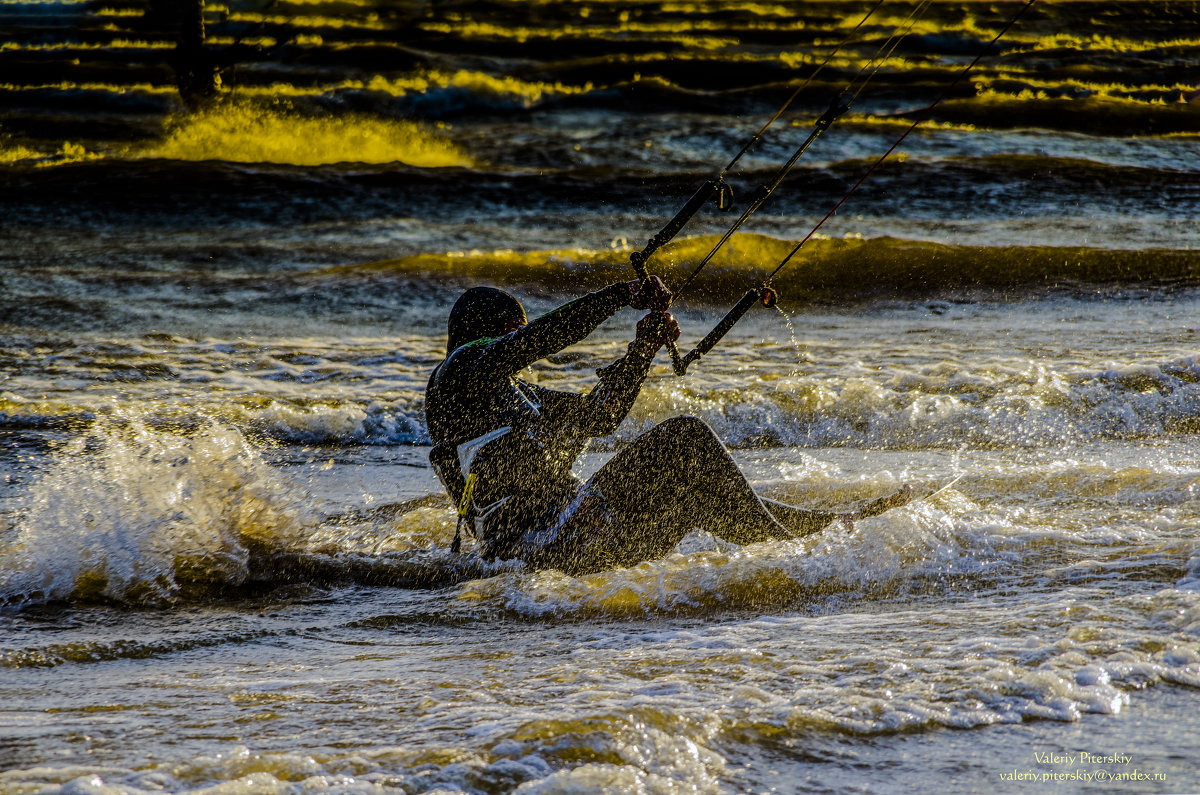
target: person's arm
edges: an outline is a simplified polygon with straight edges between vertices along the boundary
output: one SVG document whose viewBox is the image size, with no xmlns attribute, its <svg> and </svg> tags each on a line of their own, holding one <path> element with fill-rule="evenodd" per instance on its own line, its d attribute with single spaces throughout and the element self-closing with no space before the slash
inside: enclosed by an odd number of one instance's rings
<svg viewBox="0 0 1200 795">
<path fill-rule="evenodd" d="M 629 345 L 625 356 L 597 372 L 601 382 L 586 396 L 583 411 L 588 420 L 580 428 L 589 436 L 603 436 L 615 431 L 632 407 L 658 350 L 669 341 L 678 339 L 679 329 L 672 315 L 662 312 L 647 314 L 638 324 L 635 339 Z"/>
<path fill-rule="evenodd" d="M 620 282 L 585 295 L 558 308 L 501 337 L 486 342 L 480 351 L 477 366 L 501 375 L 515 374 L 535 362 L 583 340 L 602 323 L 633 300 L 635 288 L 629 282 Z"/>
<path fill-rule="evenodd" d="M 647 279 L 615 283 L 598 291 L 587 294 L 532 321 L 501 337 L 486 342 L 480 351 L 477 366 L 489 369 L 496 375 L 512 375 L 537 361 L 583 340 L 602 323 L 626 305 L 639 309 L 657 309 L 663 314 L 670 304 L 671 295 L 657 275 Z"/>
</svg>

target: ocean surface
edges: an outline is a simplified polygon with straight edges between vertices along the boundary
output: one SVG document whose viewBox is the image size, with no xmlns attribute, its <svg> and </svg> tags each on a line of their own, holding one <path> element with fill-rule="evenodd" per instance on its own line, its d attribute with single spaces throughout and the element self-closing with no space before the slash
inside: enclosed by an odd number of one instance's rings
<svg viewBox="0 0 1200 795">
<path fill-rule="evenodd" d="M 226 64 L 219 102 L 184 104 L 174 81 L 175 39 L 149 3 L 0 0 L 0 793 L 617 793 L 1200 792 L 1200 292 L 1200 3 L 1038 1 L 990 51 L 985 48 L 1025 2 L 658 0 L 631 2 L 248 0 L 207 5 L 209 55 Z M 798 541 L 737 547 L 696 531 L 664 559 L 580 578 L 450 552 L 454 515 L 428 466 L 423 385 L 444 352 L 446 312 L 463 287 L 496 283 L 520 295 L 533 315 L 631 273 L 633 254 L 794 95 L 787 109 L 728 173 L 735 211 L 707 206 L 648 266 L 678 287 L 848 84 L 854 100 L 676 302 L 685 349 L 796 246 L 915 120 L 922 121 L 773 280 L 780 306 L 754 310 L 681 379 L 662 355 L 627 421 L 580 460 L 584 476 L 656 421 L 687 412 L 711 423 L 763 495 L 810 506 L 847 506 L 911 483 L 923 499 L 884 515 Z M 584 390 L 623 348 L 639 315 L 626 309 L 585 342 L 530 368 L 539 383 Z"/>
</svg>

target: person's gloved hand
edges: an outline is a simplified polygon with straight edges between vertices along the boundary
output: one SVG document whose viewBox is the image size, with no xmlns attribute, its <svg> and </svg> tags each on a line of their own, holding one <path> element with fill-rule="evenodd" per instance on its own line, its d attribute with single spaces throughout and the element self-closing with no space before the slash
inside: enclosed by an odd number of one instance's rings
<svg viewBox="0 0 1200 795">
<path fill-rule="evenodd" d="M 646 280 L 636 279 L 628 282 L 632 296 L 630 304 L 634 309 L 664 312 L 670 307 L 672 297 L 670 292 L 658 276 L 651 276 Z"/>
<path fill-rule="evenodd" d="M 680 328 L 674 317 L 669 313 L 658 311 L 647 313 L 637 324 L 635 340 L 630 347 L 631 352 L 635 352 L 645 356 L 651 357 L 663 346 L 678 339 L 680 335 Z"/>
</svg>

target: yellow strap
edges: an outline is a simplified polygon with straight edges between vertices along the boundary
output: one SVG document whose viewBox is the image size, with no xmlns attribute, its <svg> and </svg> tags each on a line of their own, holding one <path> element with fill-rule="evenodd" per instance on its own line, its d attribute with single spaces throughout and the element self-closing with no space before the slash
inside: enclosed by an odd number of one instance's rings
<svg viewBox="0 0 1200 795">
<path fill-rule="evenodd" d="M 477 476 L 473 472 L 467 476 L 461 499 L 458 506 L 458 515 L 465 518 L 468 514 L 470 508 L 473 491 L 477 480 Z"/>
</svg>

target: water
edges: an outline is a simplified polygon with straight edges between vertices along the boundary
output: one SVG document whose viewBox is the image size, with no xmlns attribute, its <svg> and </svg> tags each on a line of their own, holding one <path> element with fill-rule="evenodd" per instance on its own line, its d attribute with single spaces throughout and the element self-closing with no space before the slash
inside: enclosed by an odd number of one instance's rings
<svg viewBox="0 0 1200 795">
<path fill-rule="evenodd" d="M 460 288 L 485 281 L 517 291 L 533 315 L 629 273 L 628 258 L 764 122 L 873 4 L 835 0 L 818 3 L 235 3 L 208 11 L 209 41 L 265 47 L 226 72 L 227 102 L 190 113 L 172 84 L 170 39 L 141 4 L 4 3 L 0 57 L 0 269 L 0 792 L 626 792 L 859 792 L 1192 791 L 1200 788 L 1194 694 L 1200 685 L 1200 356 L 1200 270 L 1196 3 L 1039 3 L 828 225 L 776 281 L 785 314 L 755 310 L 681 380 L 659 362 L 628 420 L 579 462 L 584 475 L 654 422 L 685 412 L 708 420 L 764 495 L 813 506 L 842 506 L 911 484 L 930 499 L 804 540 L 740 547 L 694 532 L 667 558 L 579 579 L 449 552 L 454 518 L 427 464 L 423 385 L 444 350 L 444 318 Z M 852 109 L 827 133 L 675 307 L 687 340 L 698 339 L 739 295 L 775 265 L 1017 9 L 1017 3 L 934 3 Z M 822 108 L 914 7 L 888 1 L 800 94 L 793 109 L 729 176 L 740 206 L 804 137 Z M 623 311 L 588 341 L 533 367 L 531 379 L 583 390 L 630 336 L 636 314 Z M 733 219 L 709 207 L 650 266 L 677 285 Z"/>
</svg>

